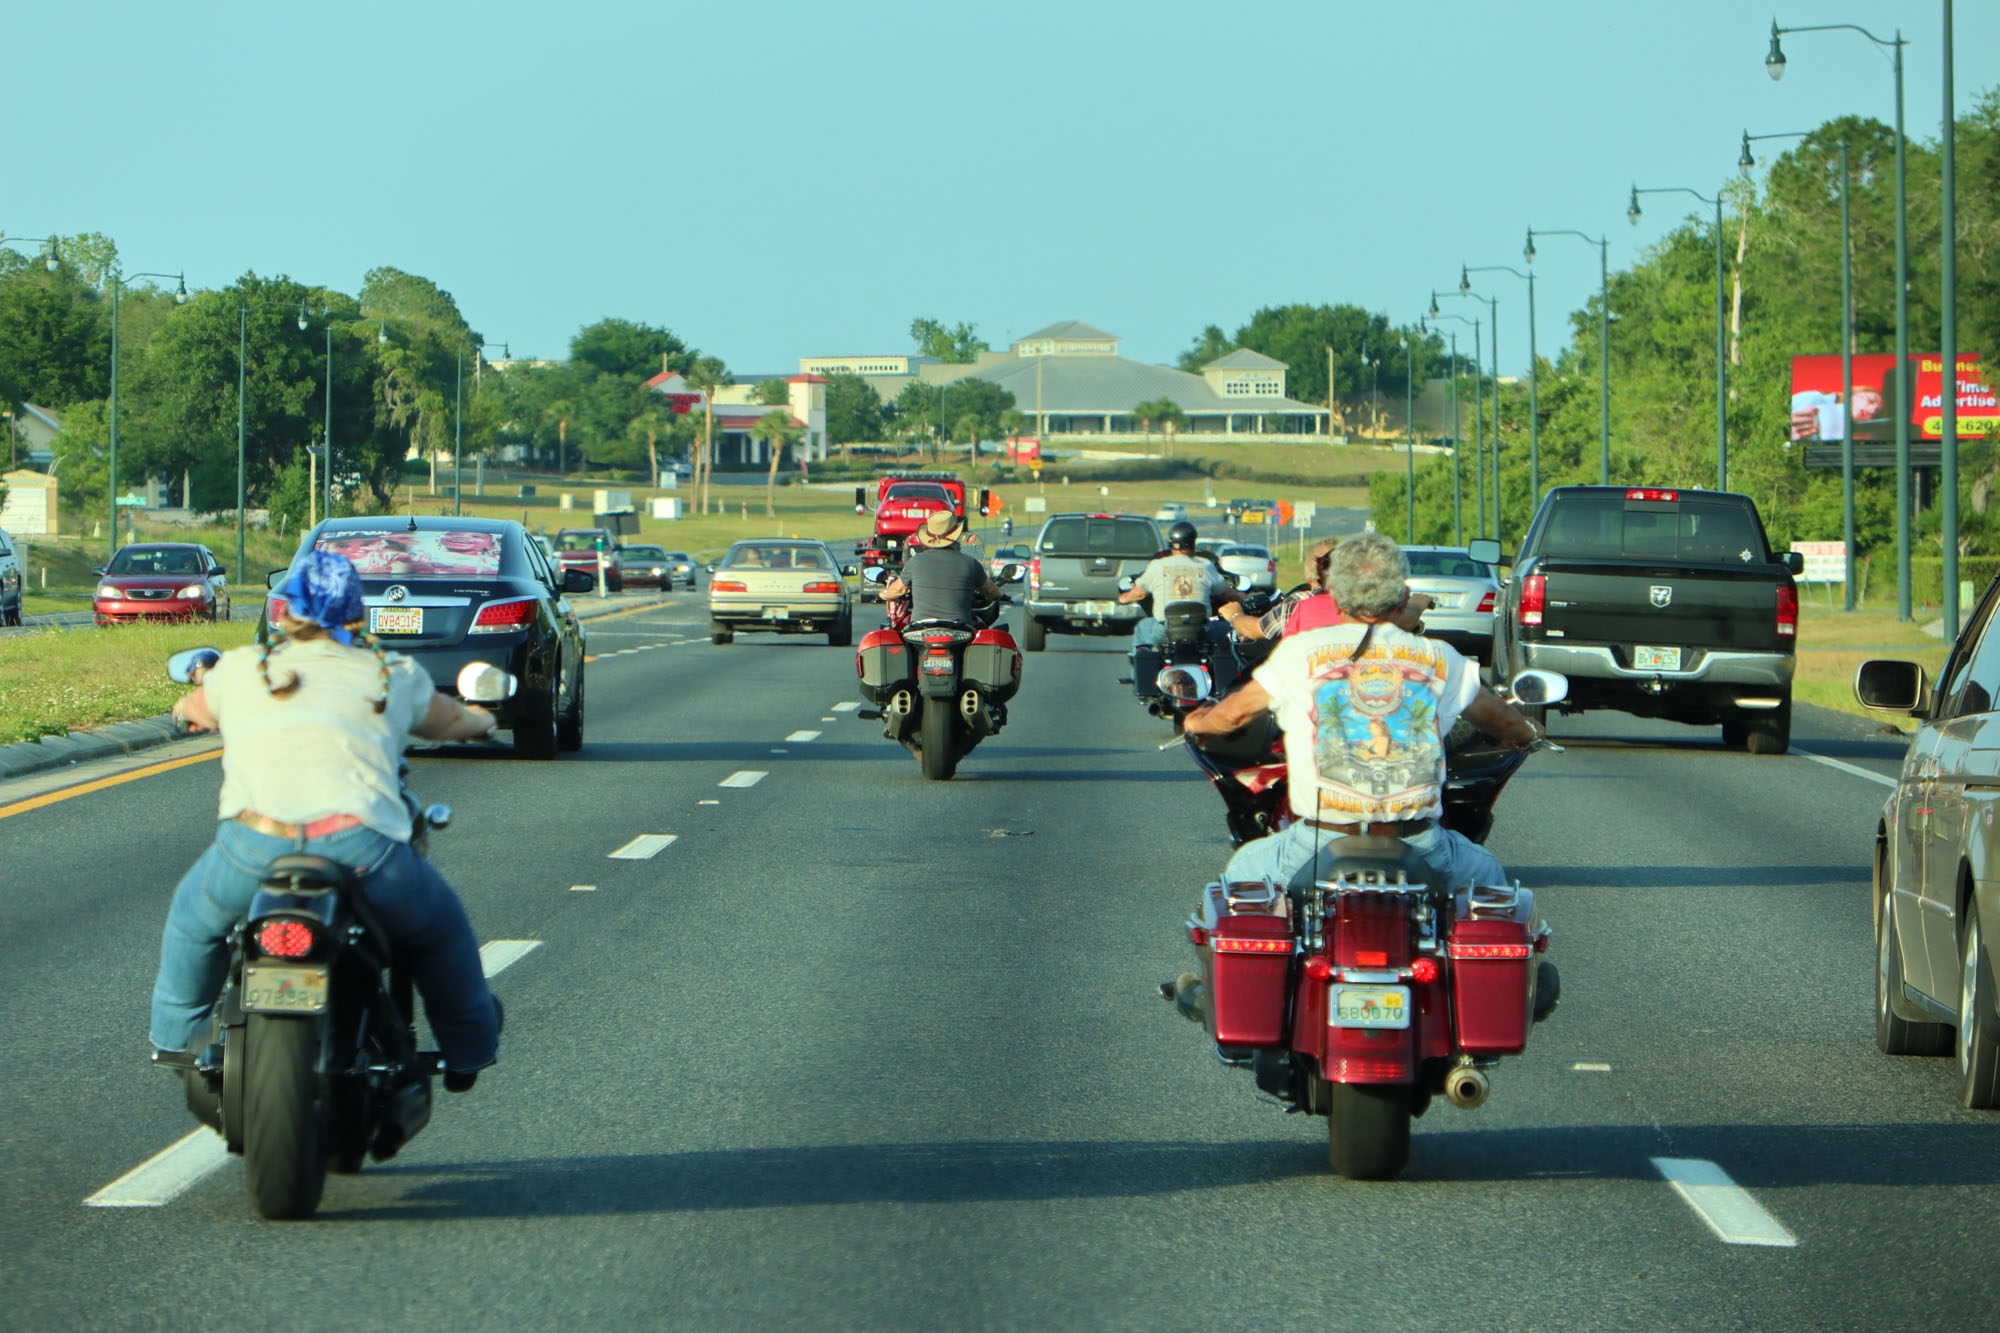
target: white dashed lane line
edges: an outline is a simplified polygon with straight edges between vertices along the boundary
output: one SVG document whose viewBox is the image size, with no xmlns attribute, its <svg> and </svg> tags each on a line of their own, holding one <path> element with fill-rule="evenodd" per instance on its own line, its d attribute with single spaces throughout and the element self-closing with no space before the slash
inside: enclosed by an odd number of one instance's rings
<svg viewBox="0 0 2000 1333">
<path fill-rule="evenodd" d="M 1893 789 L 1898 785 L 1896 778 L 1793 746 L 1789 753 L 1822 765 Z"/>
<path fill-rule="evenodd" d="M 597 886 L 592 884 L 569 885 L 569 891 L 576 892 L 596 892 Z"/>
<path fill-rule="evenodd" d="M 835 714 L 855 711 L 861 707 L 859 701 L 846 701 L 830 706 Z"/>
<path fill-rule="evenodd" d="M 798 730 L 787 735 L 784 739 L 789 743 L 801 743 L 814 741 L 820 737 L 822 733 L 817 730 Z"/>
<path fill-rule="evenodd" d="M 1718 1238 L 1729 1244 L 1788 1248 L 1797 1246 L 1798 1240 L 1715 1162 L 1698 1159 L 1652 1158 L 1653 1165 Z"/>
<path fill-rule="evenodd" d="M 675 834 L 647 834 L 636 837 L 626 844 L 607 854 L 610 859 L 642 860 L 651 858 L 678 840 Z"/>
<path fill-rule="evenodd" d="M 746 770 L 736 772 L 719 782 L 718 786 L 726 788 L 748 788 L 753 787 L 769 774 L 765 771 Z"/>
<path fill-rule="evenodd" d="M 540 946 L 541 940 L 492 940 L 481 946 L 480 953 L 483 975 L 489 979 L 495 976 Z"/>
<path fill-rule="evenodd" d="M 830 715 L 821 717 L 819 720 L 823 722 L 831 722 L 836 720 L 835 716 Z"/>
</svg>

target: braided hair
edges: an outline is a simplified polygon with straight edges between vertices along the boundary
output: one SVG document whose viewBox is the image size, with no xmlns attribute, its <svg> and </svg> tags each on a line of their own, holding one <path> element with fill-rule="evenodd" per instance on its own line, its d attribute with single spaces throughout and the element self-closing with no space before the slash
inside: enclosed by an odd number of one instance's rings
<svg viewBox="0 0 2000 1333">
<path fill-rule="evenodd" d="M 260 629 L 257 642 L 259 647 L 258 670 L 267 692 L 275 698 L 289 698 L 302 684 L 302 676 L 296 671 L 289 671 L 284 681 L 273 684 L 269 662 L 272 653 L 291 641 L 304 642 L 323 637 L 327 632 L 323 626 L 285 614 Z M 391 669 L 387 659 L 387 651 L 377 637 L 361 628 L 362 621 L 345 627 L 374 655 L 378 670 L 378 691 L 371 705 L 378 716 L 385 713 L 391 690 Z"/>
</svg>

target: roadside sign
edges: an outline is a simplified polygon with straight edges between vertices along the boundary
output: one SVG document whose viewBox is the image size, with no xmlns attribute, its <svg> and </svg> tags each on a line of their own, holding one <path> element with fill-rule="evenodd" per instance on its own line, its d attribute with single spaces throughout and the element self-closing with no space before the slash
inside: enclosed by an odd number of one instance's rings
<svg viewBox="0 0 2000 1333">
<path fill-rule="evenodd" d="M 1298 501 L 1293 503 L 1293 525 L 1301 527 L 1310 527 L 1316 517 L 1317 506 L 1315 501 Z"/>
<path fill-rule="evenodd" d="M 115 503 L 121 507 L 143 507 L 147 504 L 144 497 L 136 495 L 127 495 L 116 498 Z"/>
<path fill-rule="evenodd" d="M 1789 549 L 1804 556 L 1804 568 L 1797 581 L 1804 582 L 1845 583 L 1846 544 L 1842 541 L 1794 541 Z"/>
<path fill-rule="evenodd" d="M 1047 501 L 1045 496 L 1029 496 L 1023 498 L 1023 508 L 1026 513 L 1047 513 Z"/>
</svg>

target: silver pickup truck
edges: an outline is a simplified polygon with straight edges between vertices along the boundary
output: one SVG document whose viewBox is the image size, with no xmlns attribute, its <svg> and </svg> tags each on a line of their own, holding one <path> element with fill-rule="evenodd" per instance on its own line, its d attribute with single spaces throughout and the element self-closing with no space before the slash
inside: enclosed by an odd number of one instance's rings
<svg viewBox="0 0 2000 1333">
<path fill-rule="evenodd" d="M 1119 577 L 1139 574 L 1165 545 L 1155 521 L 1135 515 L 1103 513 L 1064 513 L 1048 517 L 1030 547 L 1028 584 L 1021 646 L 1030 653 L 1045 649 L 1047 634 L 1130 635 L 1146 613 L 1141 603 L 1119 604 Z"/>
</svg>

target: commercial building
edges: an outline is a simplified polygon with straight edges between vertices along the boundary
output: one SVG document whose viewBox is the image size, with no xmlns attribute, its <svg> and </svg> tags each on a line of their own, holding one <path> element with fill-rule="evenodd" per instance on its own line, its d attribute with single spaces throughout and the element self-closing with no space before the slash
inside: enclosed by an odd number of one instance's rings
<svg viewBox="0 0 2000 1333">
<path fill-rule="evenodd" d="M 803 373 L 782 378 L 787 390 L 787 403 L 775 405 L 758 401 L 758 385 L 777 376 L 745 376 L 743 382 L 721 387 L 714 394 L 713 450 L 709 459 L 719 471 L 767 468 L 766 442 L 753 434 L 760 420 L 771 411 L 790 409 L 791 425 L 801 433 L 792 456 L 810 461 L 824 460 L 827 455 L 826 416 L 826 380 L 819 375 Z M 663 371 L 647 381 L 648 388 L 666 397 L 675 413 L 703 413 L 705 395 L 690 385 L 679 372 Z"/>
</svg>

